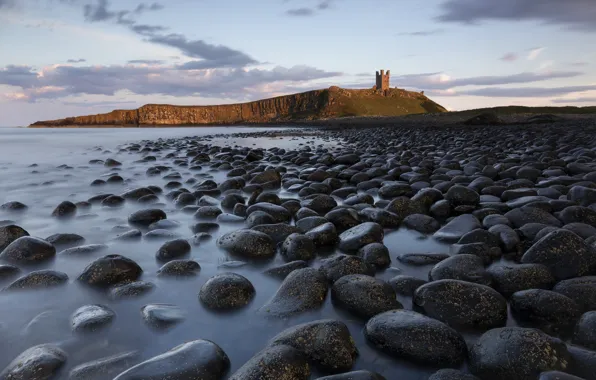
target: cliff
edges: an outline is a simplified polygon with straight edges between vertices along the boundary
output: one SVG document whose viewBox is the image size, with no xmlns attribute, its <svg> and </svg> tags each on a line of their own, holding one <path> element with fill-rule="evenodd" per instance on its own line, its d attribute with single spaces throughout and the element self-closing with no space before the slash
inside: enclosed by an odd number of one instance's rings
<svg viewBox="0 0 596 380">
<path fill-rule="evenodd" d="M 208 106 L 181 106 L 149 104 L 134 110 L 116 110 L 106 114 L 72 117 L 58 120 L 38 121 L 29 127 L 64 127 L 109 126 L 143 127 L 160 126 L 255 124 L 277 123 L 326 119 L 351 116 L 397 116 L 411 114 L 445 112 L 444 108 L 420 93 L 407 91 L 400 89 L 388 89 L 384 93 L 372 89 L 351 90 L 333 87 L 323 90 L 318 90 L 244 103 Z"/>
</svg>

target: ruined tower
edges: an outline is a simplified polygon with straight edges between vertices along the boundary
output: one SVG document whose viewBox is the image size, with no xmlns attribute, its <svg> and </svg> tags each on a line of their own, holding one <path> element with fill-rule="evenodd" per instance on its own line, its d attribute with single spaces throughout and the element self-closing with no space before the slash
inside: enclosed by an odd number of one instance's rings
<svg viewBox="0 0 596 380">
<path fill-rule="evenodd" d="M 390 75 L 390 70 L 387 70 L 386 75 L 384 71 L 385 70 L 381 70 L 376 72 L 376 89 L 379 90 L 384 91 L 389 89 Z"/>
</svg>

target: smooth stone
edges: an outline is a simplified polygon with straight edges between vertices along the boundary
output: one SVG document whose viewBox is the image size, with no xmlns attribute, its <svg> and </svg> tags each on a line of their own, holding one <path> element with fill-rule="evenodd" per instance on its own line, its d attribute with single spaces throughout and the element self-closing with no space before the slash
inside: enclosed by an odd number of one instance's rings
<svg viewBox="0 0 596 380">
<path fill-rule="evenodd" d="M 221 380 L 229 370 L 230 366 L 230 360 L 224 351 L 216 344 L 207 340 L 194 340 L 179 345 L 164 353 L 136 365 L 116 376 L 113 380 L 163 380 L 167 379 L 186 380 Z"/>
<path fill-rule="evenodd" d="M 21 271 L 18 267 L 11 265 L 6 265 L 0 264 L 0 281 L 3 281 L 19 274 Z"/>
<path fill-rule="evenodd" d="M 471 282 L 489 286 L 491 285 L 492 281 L 491 275 L 485 271 L 483 259 L 475 255 L 459 254 L 448 258 L 435 265 L 431 270 L 429 274 L 429 280 L 432 281 L 448 279 L 458 280 Z"/>
<path fill-rule="evenodd" d="M 277 335 L 269 341 L 269 346 L 284 345 L 290 346 L 303 353 L 314 366 L 325 372 L 338 373 L 349 371 L 353 366 L 357 357 L 358 351 L 350 332 L 345 323 L 337 320 L 325 319 L 304 323 L 288 328 Z"/>
<path fill-rule="evenodd" d="M 430 376 L 427 380 L 480 380 L 475 376 L 471 374 L 462 372 L 458 370 L 454 369 L 441 369 Z"/>
<path fill-rule="evenodd" d="M 59 251 L 59 255 L 70 256 L 86 256 L 95 253 L 104 251 L 109 248 L 106 244 L 90 244 L 88 245 L 84 245 L 68 248 L 60 252 Z"/>
<path fill-rule="evenodd" d="M 502 328 L 496 328 L 486 332 L 469 348 L 469 364 L 471 372 L 483 380 L 500 380 L 505 379 L 526 380 L 532 380 L 537 378 L 541 372 L 552 370 L 565 370 L 570 361 L 569 354 L 565 345 L 562 341 L 551 337 L 536 329 L 513 327 L 506 327 Z"/>
<path fill-rule="evenodd" d="M 321 260 L 319 269 L 328 279 L 332 283 L 340 279 L 341 277 L 352 274 L 359 274 L 374 275 L 374 269 L 368 266 L 360 257 L 340 254 L 326 259 Z"/>
<path fill-rule="evenodd" d="M 393 310 L 375 316 L 367 322 L 364 331 L 365 338 L 379 350 L 393 357 L 408 360 L 418 364 L 435 366 L 439 365 L 458 366 L 463 363 L 466 357 L 466 344 L 462 336 L 456 331 L 442 322 L 408 310 Z"/>
<path fill-rule="evenodd" d="M 509 301 L 511 313 L 516 320 L 530 323 L 535 326 L 548 333 L 555 334 L 559 332 L 565 332 L 575 325 L 576 321 L 580 318 L 581 314 L 580 308 L 575 301 L 559 293 L 553 291 L 541 289 L 530 289 L 513 293 Z"/>
<path fill-rule="evenodd" d="M 386 380 L 386 378 L 377 373 L 364 370 L 357 370 L 359 371 L 354 371 L 341 374 L 326 376 L 317 378 L 316 380 Z"/>
<path fill-rule="evenodd" d="M 596 311 L 590 311 L 583 314 L 578 321 L 576 325 L 572 340 L 573 343 L 584 347 L 591 350 L 596 350 Z"/>
<path fill-rule="evenodd" d="M 345 252 L 355 253 L 361 248 L 370 243 L 378 243 L 383 241 L 384 233 L 382 226 L 376 223 L 370 222 L 365 222 L 344 232 L 339 235 L 339 249 Z"/>
<path fill-rule="evenodd" d="M 268 235 L 259 231 L 249 230 L 237 230 L 224 235 L 217 240 L 217 245 L 221 248 L 233 254 L 248 258 L 253 258 L 257 259 L 274 257 L 276 250 L 276 246 L 274 240 Z"/>
<path fill-rule="evenodd" d="M 424 310 L 425 314 L 455 327 L 490 328 L 504 326 L 507 320 L 507 300 L 496 291 L 488 286 L 457 280 L 439 280 L 430 282 L 419 287 L 416 291 L 413 299 L 413 303 Z"/>
<path fill-rule="evenodd" d="M 287 209 L 282 206 L 264 202 L 260 202 L 255 204 L 248 207 L 247 211 L 247 215 L 249 215 L 253 212 L 258 211 L 262 211 L 270 215 L 275 221 L 275 223 L 288 223 L 291 219 L 291 213 Z"/>
<path fill-rule="evenodd" d="M 106 327 L 113 321 L 116 316 L 114 312 L 106 306 L 100 305 L 85 305 L 76 310 L 71 317 L 71 326 L 73 331 L 78 332 L 90 332 L 97 331 Z"/>
<path fill-rule="evenodd" d="M 155 289 L 155 285 L 151 282 L 139 281 L 128 283 L 118 286 L 112 288 L 109 292 L 109 297 L 113 300 L 117 300 L 140 297 L 151 292 Z"/>
<path fill-rule="evenodd" d="M 478 228 L 481 228 L 481 225 L 477 218 L 470 214 L 462 214 L 464 215 L 457 216 L 436 232 L 433 235 L 435 239 L 442 241 L 455 242 L 462 238 L 465 234 Z"/>
<path fill-rule="evenodd" d="M 328 288 L 328 280 L 319 270 L 312 268 L 305 268 L 293 271 L 287 276 L 271 299 L 263 306 L 259 310 L 268 315 L 283 317 L 293 315 L 320 308 L 323 304 L 325 300 Z"/>
<path fill-rule="evenodd" d="M 1 252 L 12 243 L 16 240 L 22 237 L 26 236 L 30 236 L 28 232 L 21 227 L 13 224 L 9 225 L 0 227 L 0 252 Z"/>
<path fill-rule="evenodd" d="M 302 260 L 295 260 L 297 261 L 292 261 L 282 265 L 271 268 L 263 272 L 265 274 L 282 280 L 286 278 L 289 274 L 295 270 L 299 269 L 308 268 L 308 263 Z"/>
<path fill-rule="evenodd" d="M 53 211 L 51 215 L 52 217 L 59 218 L 69 218 L 75 215 L 77 210 L 77 206 L 73 203 L 69 201 L 64 201 L 58 205 Z"/>
<path fill-rule="evenodd" d="M 389 280 L 388 282 L 392 287 L 396 293 L 402 295 L 412 297 L 414 294 L 417 288 L 427 283 L 427 281 L 412 276 L 406 275 L 397 275 Z"/>
<path fill-rule="evenodd" d="M 301 232 L 299 228 L 283 223 L 277 223 L 273 224 L 265 224 L 257 226 L 251 228 L 251 230 L 262 232 L 271 237 L 276 244 L 284 242 L 286 238 L 292 234 Z"/>
<path fill-rule="evenodd" d="M 574 300 L 585 311 L 596 310 L 596 276 L 584 276 L 586 277 L 581 277 L 564 280 L 559 282 L 554 286 L 553 290 L 566 296 Z"/>
<path fill-rule="evenodd" d="M 182 277 L 197 276 L 201 268 L 199 264 L 193 260 L 180 259 L 170 261 L 163 265 L 157 272 L 157 276 L 170 277 L 174 277 L 178 276 Z"/>
<path fill-rule="evenodd" d="M 239 274 L 231 273 L 222 273 L 209 278 L 201 288 L 199 294 L 199 298 L 202 304 L 209 309 L 216 310 L 229 310 L 242 308 L 250 303 L 256 294 L 255 288 L 249 280 Z"/>
<path fill-rule="evenodd" d="M 366 207 L 358 212 L 361 221 L 368 222 L 374 222 L 379 224 L 385 228 L 397 228 L 401 223 L 403 218 L 389 211 L 380 208 Z"/>
<path fill-rule="evenodd" d="M 305 235 L 313 241 L 315 247 L 324 247 L 331 246 L 335 245 L 338 241 L 339 237 L 336 230 L 335 226 L 331 223 L 327 222 L 307 231 Z"/>
<path fill-rule="evenodd" d="M 548 226 L 561 227 L 562 223 L 558 219 L 548 212 L 538 208 L 532 207 L 515 208 L 504 215 L 510 220 L 512 225 L 516 228 L 520 228 L 529 223 L 539 223 L 544 224 Z"/>
<path fill-rule="evenodd" d="M 67 354 L 61 349 L 56 346 L 49 344 L 44 344 L 32 347 L 24 351 L 13 360 L 7 366 L 0 374 L 0 379 L 13 380 L 48 380 L 56 377 L 60 370 L 65 365 L 67 358 Z"/>
<path fill-rule="evenodd" d="M 571 358 L 569 367 L 566 371 L 576 376 L 583 378 L 587 380 L 596 378 L 596 351 L 589 350 L 573 345 L 568 345 L 567 348 Z"/>
<path fill-rule="evenodd" d="M 294 380 L 308 380 L 310 377 L 310 368 L 306 356 L 292 347 L 285 345 L 275 345 L 277 346 L 268 347 L 258 353 L 235 372 L 228 380 L 263 380 L 267 379 Z"/>
<path fill-rule="evenodd" d="M 546 266 L 539 264 L 511 264 L 495 264 L 486 269 L 491 276 L 493 281 L 492 287 L 507 298 L 516 292 L 529 289 L 551 289 L 554 285 L 556 280 L 550 271 Z"/>
<path fill-rule="evenodd" d="M 53 245 L 42 239 L 29 236 L 24 236 L 15 240 L 4 249 L 0 255 L 0 259 L 13 263 L 26 264 L 32 264 L 49 260 L 55 256 L 56 250 Z"/>
<path fill-rule="evenodd" d="M 415 266 L 433 265 L 438 263 L 450 257 L 450 255 L 445 253 L 405 253 L 397 256 L 397 260 L 405 264 Z"/>
<path fill-rule="evenodd" d="M 446 200 L 450 202 L 452 206 L 456 207 L 462 205 L 476 205 L 480 202 L 480 198 L 479 194 L 475 191 L 467 187 L 459 185 L 454 185 L 446 192 L 444 196 Z"/>
<path fill-rule="evenodd" d="M 81 364 L 72 369 L 69 374 L 69 380 L 109 380 L 128 368 L 137 363 L 140 356 L 138 351 L 129 351 Z"/>
<path fill-rule="evenodd" d="M 350 274 L 342 277 L 335 281 L 331 289 L 331 299 L 334 305 L 360 318 L 369 319 L 376 315 L 390 310 L 401 309 L 402 305 L 397 301 L 395 292 L 389 284 L 382 280 L 369 276 L 361 274 Z"/>
<path fill-rule="evenodd" d="M 296 226 L 304 233 L 313 229 L 321 225 L 328 223 L 328 220 L 323 217 L 319 216 L 308 216 L 300 219 L 296 221 Z"/>
<path fill-rule="evenodd" d="M 388 248 L 384 244 L 380 243 L 371 243 L 364 246 L 358 251 L 358 255 L 364 262 L 368 266 L 377 270 L 381 270 L 386 268 L 390 265 L 391 261 Z"/>
<path fill-rule="evenodd" d="M 141 314 L 145 323 L 152 328 L 159 329 L 166 329 L 180 323 L 185 320 L 187 314 L 178 307 L 170 304 L 149 304 L 141 307 Z"/>
<path fill-rule="evenodd" d="M 190 244 L 187 240 L 183 239 L 174 239 L 166 242 L 160 247 L 156 253 L 156 259 L 159 261 L 164 262 L 179 258 L 189 254 L 192 248 Z"/>
<path fill-rule="evenodd" d="M 19 278 L 3 289 L 4 291 L 44 289 L 65 285 L 68 281 L 68 277 L 66 273 L 50 270 L 37 270 L 29 273 Z"/>
<path fill-rule="evenodd" d="M 281 247 L 280 252 L 281 255 L 286 262 L 289 262 L 297 260 L 302 260 L 307 261 L 312 260 L 316 256 L 315 251 L 315 246 L 312 240 L 305 235 L 297 233 L 291 233 L 284 241 Z"/>
<path fill-rule="evenodd" d="M 549 372 L 544 372 L 539 375 L 541 376 L 537 379 L 539 380 L 588 380 L 570 374 L 558 371 L 547 371 Z"/>
<path fill-rule="evenodd" d="M 403 225 L 408 228 L 419 232 L 425 234 L 429 234 L 434 232 L 440 229 L 440 224 L 437 220 L 430 216 L 421 214 L 413 214 L 407 216 L 403 221 Z"/>
<path fill-rule="evenodd" d="M 132 226 L 148 227 L 150 225 L 163 219 L 167 219 L 167 215 L 163 210 L 159 209 L 147 209 L 145 210 L 140 210 L 133 213 L 129 216 L 128 221 Z"/>
<path fill-rule="evenodd" d="M 123 233 L 119 234 L 115 237 L 115 240 L 122 241 L 126 241 L 128 242 L 141 240 L 142 236 L 142 232 L 140 230 L 134 229 L 133 230 L 127 231 Z"/>
<path fill-rule="evenodd" d="M 129 282 L 137 280 L 141 275 L 143 271 L 137 263 L 130 259 L 120 255 L 108 255 L 94 261 L 86 267 L 78 278 L 78 281 L 90 286 L 102 288 L 106 288 L 124 282 Z"/>
<path fill-rule="evenodd" d="M 67 247 L 74 246 L 79 244 L 83 244 L 85 242 L 85 238 L 81 235 L 69 233 L 57 233 L 59 234 L 54 234 L 46 238 L 45 240 L 56 247 Z"/>
</svg>

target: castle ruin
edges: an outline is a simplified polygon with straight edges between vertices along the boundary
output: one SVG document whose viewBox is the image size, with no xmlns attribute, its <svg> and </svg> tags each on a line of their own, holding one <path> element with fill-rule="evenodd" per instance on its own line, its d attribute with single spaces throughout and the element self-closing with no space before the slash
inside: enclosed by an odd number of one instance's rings
<svg viewBox="0 0 596 380">
<path fill-rule="evenodd" d="M 390 81 L 390 70 L 387 70 L 386 74 L 384 71 L 385 70 L 381 70 L 376 72 L 376 90 L 384 91 L 389 89 Z"/>
</svg>

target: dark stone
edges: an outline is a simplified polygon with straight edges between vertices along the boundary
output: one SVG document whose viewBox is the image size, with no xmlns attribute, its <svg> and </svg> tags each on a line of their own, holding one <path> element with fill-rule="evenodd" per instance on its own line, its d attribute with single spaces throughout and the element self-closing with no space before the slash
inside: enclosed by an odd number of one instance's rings
<svg viewBox="0 0 596 380">
<path fill-rule="evenodd" d="M 71 217 L 75 215 L 77 210 L 77 206 L 73 203 L 69 201 L 63 201 L 65 202 L 60 203 L 54 210 L 51 215 L 54 217 L 59 218 L 67 218 Z"/>
<path fill-rule="evenodd" d="M 142 233 L 140 230 L 134 229 L 120 234 L 115 237 L 115 240 L 124 241 L 137 241 L 141 239 L 142 237 Z"/>
<path fill-rule="evenodd" d="M 556 218 L 548 212 L 536 207 L 523 207 L 514 209 L 506 213 L 505 215 L 511 222 L 514 227 L 519 228 L 523 227 L 526 223 L 540 223 L 549 226 L 557 227 L 561 227 L 562 223 Z"/>
<path fill-rule="evenodd" d="M 269 344 L 271 346 L 283 345 L 290 346 L 304 354 L 312 364 L 324 372 L 337 373 L 348 371 L 353 367 L 358 352 L 353 339 L 347 327 L 343 322 L 328 319 L 309 322 L 297 325 L 283 331 L 274 337 Z"/>
<path fill-rule="evenodd" d="M 391 261 L 389 254 L 388 248 L 381 243 L 370 243 L 361 248 L 358 252 L 358 256 L 370 267 L 379 270 L 386 268 L 390 265 Z"/>
<path fill-rule="evenodd" d="M 162 380 L 166 379 L 189 380 L 201 379 L 204 380 L 221 380 L 229 370 L 230 366 L 230 362 L 228 357 L 224 351 L 216 344 L 207 340 L 194 340 L 177 346 L 162 354 L 136 365 L 115 377 L 113 380 Z"/>
<path fill-rule="evenodd" d="M 537 379 L 539 380 L 587 380 L 570 374 L 558 371 L 547 371 L 549 372 L 544 372 L 539 375 L 541 376 Z"/>
<path fill-rule="evenodd" d="M 491 275 L 493 282 L 493 287 L 504 296 L 507 297 L 516 292 L 529 289 L 551 289 L 556 281 L 552 274 L 546 266 L 539 264 L 497 264 L 487 268 L 487 272 Z"/>
<path fill-rule="evenodd" d="M 433 281 L 447 279 L 466 281 L 480 284 L 490 286 L 492 282 L 490 274 L 486 272 L 482 258 L 474 255 L 460 254 L 448 258 L 435 265 L 429 273 L 429 280 Z"/>
<path fill-rule="evenodd" d="M 118 300 L 130 298 L 134 298 L 139 297 L 151 292 L 155 289 L 155 285 L 151 282 L 139 281 L 128 283 L 121 285 L 115 287 L 110 290 L 109 295 L 112 300 Z"/>
<path fill-rule="evenodd" d="M 311 268 L 306 268 L 293 271 L 287 276 L 274 295 L 260 310 L 268 315 L 277 316 L 288 316 L 320 308 L 325 300 L 328 288 L 328 282 L 325 276 L 318 270 Z"/>
<path fill-rule="evenodd" d="M 308 380 L 310 377 L 310 368 L 306 356 L 292 347 L 284 345 L 277 345 L 264 349 L 258 353 L 235 372 L 228 380 L 263 380 L 267 379 Z"/>
<path fill-rule="evenodd" d="M 85 256 L 104 251 L 110 248 L 104 244 L 90 244 L 88 245 L 84 245 L 68 248 L 60 252 L 59 255 L 70 256 Z"/>
<path fill-rule="evenodd" d="M 561 281 L 554 286 L 553 290 L 566 296 L 574 300 L 585 311 L 596 310 L 596 276 L 585 276 Z"/>
<path fill-rule="evenodd" d="M 273 217 L 276 223 L 285 223 L 289 222 L 291 218 L 291 214 L 287 209 L 282 206 L 269 203 L 260 202 L 262 203 L 257 203 L 248 207 L 247 211 L 247 215 L 249 215 L 253 212 L 257 211 L 261 211 L 266 213 Z"/>
<path fill-rule="evenodd" d="M 167 215 L 163 210 L 157 209 L 148 209 L 135 212 L 129 216 L 128 221 L 131 225 L 135 226 L 146 227 L 158 221 L 163 219 L 167 219 Z"/>
<path fill-rule="evenodd" d="M 427 283 L 419 287 L 415 292 L 413 303 L 423 309 L 428 316 L 435 318 L 455 327 L 490 328 L 505 325 L 507 318 L 507 301 L 497 292 L 488 286 L 457 280 L 440 280 Z"/>
<path fill-rule="evenodd" d="M 141 267 L 132 260 L 120 255 L 108 255 L 94 261 L 84 269 L 83 273 L 78 277 L 78 281 L 90 286 L 104 288 L 124 282 L 129 282 L 137 280 L 142 273 Z"/>
<path fill-rule="evenodd" d="M 384 232 L 382 226 L 376 223 L 371 222 L 367 222 L 361 224 L 346 231 L 339 235 L 339 249 L 345 252 L 354 253 L 358 251 L 361 248 L 368 244 L 378 242 L 382 242 L 384 236 Z"/>
<path fill-rule="evenodd" d="M 357 370 L 359 371 L 354 371 L 341 374 L 326 376 L 315 379 L 317 380 L 386 380 L 386 378 L 377 373 L 364 370 Z"/>
<path fill-rule="evenodd" d="M 301 202 L 301 207 L 306 207 L 315 211 L 322 215 L 327 213 L 334 209 L 338 205 L 334 198 L 328 195 L 322 194 L 314 197 L 314 198 L 306 200 Z"/>
<path fill-rule="evenodd" d="M 292 234 L 301 232 L 299 228 L 283 223 L 276 223 L 274 224 L 267 224 L 256 226 L 251 228 L 251 230 L 262 232 L 271 237 L 276 244 L 279 243 L 284 242 L 286 238 Z"/>
<path fill-rule="evenodd" d="M 336 256 L 322 260 L 321 260 L 319 269 L 328 279 L 332 283 L 340 279 L 341 277 L 352 274 L 357 274 L 374 275 L 374 269 L 368 266 L 360 257 L 340 254 Z"/>
<path fill-rule="evenodd" d="M 583 314 L 577 323 L 575 327 L 574 335 L 572 340 L 574 344 L 578 344 L 591 350 L 596 350 L 596 311 L 590 311 Z"/>
<path fill-rule="evenodd" d="M 480 380 L 475 376 L 471 374 L 462 372 L 458 370 L 454 369 L 441 369 L 430 376 L 428 380 Z"/>
<path fill-rule="evenodd" d="M 65 273 L 51 270 L 41 270 L 37 271 L 33 271 L 19 278 L 2 290 L 8 291 L 19 290 L 26 290 L 43 289 L 65 285 L 68 281 L 68 277 Z"/>
<path fill-rule="evenodd" d="M 450 255 L 445 253 L 405 253 L 397 256 L 398 261 L 408 265 L 418 266 L 429 265 L 433 265 L 438 263 L 450 257 Z"/>
<path fill-rule="evenodd" d="M 310 217 L 301 218 L 296 222 L 296 226 L 304 233 L 305 233 L 311 230 L 328 222 L 324 217 L 316 216 L 308 216 Z M 335 226 L 332 227 L 335 229 Z"/>
<path fill-rule="evenodd" d="M 292 261 L 282 265 L 268 269 L 268 270 L 264 271 L 264 274 L 277 278 L 284 280 L 289 274 L 295 270 L 299 269 L 308 268 L 308 263 L 302 260 L 295 260 L 297 261 Z"/>
<path fill-rule="evenodd" d="M 289 262 L 297 260 L 302 260 L 307 261 L 312 260 L 315 256 L 315 246 L 312 240 L 308 236 L 295 233 L 293 233 L 287 237 L 282 244 L 280 252 L 285 261 Z"/>
<path fill-rule="evenodd" d="M 407 216 L 403 221 L 403 225 L 408 228 L 417 231 L 421 233 L 428 234 L 432 233 L 440 229 L 440 224 L 437 220 L 430 216 L 421 214 L 413 214 Z"/>
<path fill-rule="evenodd" d="M 158 240 L 165 240 L 172 239 L 172 240 L 178 237 L 179 235 L 169 230 L 163 229 L 156 229 L 148 232 L 143 236 L 144 239 L 149 240 L 155 241 Z"/>
<path fill-rule="evenodd" d="M 358 213 L 361 221 L 378 223 L 385 228 L 397 228 L 401 223 L 403 218 L 401 218 L 397 215 L 389 211 L 378 208 L 368 207 L 359 211 Z"/>
<path fill-rule="evenodd" d="M 441 322 L 412 311 L 404 310 L 393 310 L 378 315 L 370 319 L 366 324 L 364 332 L 366 339 L 381 351 L 394 357 L 408 360 L 423 365 L 438 366 L 436 365 L 457 366 L 463 363 L 466 357 L 466 344 L 463 338 L 458 332 Z"/>
<path fill-rule="evenodd" d="M 353 209 L 347 208 L 337 208 L 325 214 L 325 218 L 335 225 L 337 230 L 344 231 L 354 227 L 360 224 L 358 212 Z"/>
<path fill-rule="evenodd" d="M 1 265 L 0 263 L 0 281 L 4 281 L 5 280 L 13 277 L 19 274 L 21 271 L 18 267 L 11 265 Z"/>
<path fill-rule="evenodd" d="M 202 206 L 200 207 L 199 207 L 194 215 L 195 220 L 196 219 L 203 220 L 210 220 L 215 219 L 224 212 L 218 207 L 216 206 Z"/>
<path fill-rule="evenodd" d="M 585 240 L 593 236 L 596 236 L 596 228 L 590 225 L 583 223 L 569 223 L 571 224 L 567 224 L 562 228 L 573 232 Z"/>
<path fill-rule="evenodd" d="M 20 202 L 16 201 L 11 201 L 5 203 L 0 206 L 0 210 L 10 212 L 22 212 L 27 210 L 28 206 Z"/>
<path fill-rule="evenodd" d="M 521 259 L 522 263 L 529 263 L 542 264 L 548 267 L 557 280 L 562 280 L 596 273 L 596 249 L 587 244 L 584 240 L 575 234 L 566 230 L 560 229 L 550 233 L 537 242 L 525 253 Z"/>
<path fill-rule="evenodd" d="M 11 362 L 7 366 L 0 374 L 0 379 L 13 380 L 46 380 L 55 378 L 60 370 L 64 365 L 67 359 L 67 353 L 56 346 L 49 344 L 44 344 L 29 348 L 19 355 Z"/>
<path fill-rule="evenodd" d="M 572 374 L 587 380 L 596 378 L 596 351 L 588 350 L 572 345 L 568 345 L 567 347 L 570 357 L 570 365 L 566 370 Z"/>
<path fill-rule="evenodd" d="M 125 199 L 123 197 L 116 195 L 110 195 L 110 196 L 102 200 L 101 205 L 104 207 L 115 208 L 120 207 L 125 203 Z"/>
<path fill-rule="evenodd" d="M 275 243 L 271 237 L 264 233 L 252 230 L 248 230 L 244 229 L 231 232 L 224 235 L 217 240 L 217 245 L 221 248 L 233 254 L 248 258 L 260 259 L 261 258 L 269 258 L 275 255 L 276 249 Z"/>
<path fill-rule="evenodd" d="M 138 351 L 128 351 L 82 364 L 77 366 L 70 371 L 69 376 L 69 380 L 104 380 L 111 379 L 126 369 L 137 363 L 140 355 Z"/>
<path fill-rule="evenodd" d="M 328 222 L 320 225 L 306 232 L 305 235 L 312 240 L 315 246 L 316 247 L 333 246 L 338 242 L 339 238 L 335 227 L 332 223 Z"/>
<path fill-rule="evenodd" d="M 199 264 L 195 261 L 191 260 L 180 259 L 170 261 L 162 266 L 157 272 L 158 276 L 197 276 L 201 268 Z"/>
<path fill-rule="evenodd" d="M 565 345 L 562 341 L 551 337 L 536 329 L 513 327 L 505 327 L 493 329 L 484 333 L 470 349 L 469 354 L 470 369 L 472 373 L 484 380 L 500 380 L 504 379 L 519 380 L 535 380 L 541 372 L 552 370 L 563 370 L 569 365 L 569 354 Z"/>
<path fill-rule="evenodd" d="M 530 289 L 517 292 L 512 295 L 510 299 L 510 306 L 512 315 L 518 320 L 531 323 L 547 333 L 565 332 L 575 325 L 581 314 L 580 308 L 575 301 L 559 293 L 553 291 L 541 289 Z"/>
<path fill-rule="evenodd" d="M 22 228 L 16 225 L 9 225 L 0 227 L 0 252 L 1 252 L 12 243 L 16 240 L 22 237 L 26 236 L 30 236 L 28 232 Z"/>
<path fill-rule="evenodd" d="M 165 329 L 173 326 L 181 322 L 185 319 L 186 315 L 180 308 L 174 305 L 166 304 L 149 304 L 141 307 L 141 313 L 145 323 L 152 328 L 159 329 Z"/>
<path fill-rule="evenodd" d="M 559 219 L 565 224 L 576 223 L 584 223 L 596 227 L 596 211 L 590 208 L 578 206 L 570 206 L 562 210 L 558 215 Z"/>
<path fill-rule="evenodd" d="M 427 281 L 411 276 L 407 275 L 397 275 L 389 280 L 388 282 L 392 287 L 396 293 L 402 295 L 411 297 L 413 296 L 417 288 L 427 283 Z"/>
<path fill-rule="evenodd" d="M 480 201 L 480 197 L 478 193 L 470 188 L 459 185 L 453 185 L 447 192 L 444 197 L 454 207 L 462 205 L 477 205 Z"/>
<path fill-rule="evenodd" d="M 54 234 L 46 238 L 45 240 L 56 247 L 68 247 L 77 245 L 85 243 L 85 238 L 77 234 L 65 233 L 57 233 L 59 234 Z"/>
<path fill-rule="evenodd" d="M 369 319 L 376 315 L 386 311 L 397 309 L 401 309 L 402 305 L 397 301 L 395 292 L 391 286 L 386 282 L 367 275 L 357 274 L 350 274 L 342 277 L 335 281 L 332 287 L 331 292 L 332 302 L 337 306 L 363 319 Z"/>
<path fill-rule="evenodd" d="M 464 214 L 454 218 L 434 234 L 435 239 L 445 241 L 451 242 L 455 242 L 462 238 L 465 234 L 476 229 L 481 227 L 480 223 L 477 218 L 472 215 L 468 214 Z"/>
<path fill-rule="evenodd" d="M 114 319 L 116 315 L 112 310 L 105 306 L 101 305 L 85 305 L 76 310 L 71 317 L 71 326 L 73 331 L 78 332 L 92 332 L 100 330 L 107 327 Z"/>
<path fill-rule="evenodd" d="M 246 219 L 246 223 L 249 228 L 260 225 L 265 224 L 274 224 L 275 220 L 272 216 L 267 213 L 263 211 L 255 211 L 250 214 Z"/>
<path fill-rule="evenodd" d="M 165 242 L 159 249 L 156 254 L 156 259 L 163 262 L 179 258 L 186 255 L 190 253 L 192 248 L 188 241 L 184 239 L 176 239 Z"/>
<path fill-rule="evenodd" d="M 0 255 L 0 259 L 13 263 L 26 264 L 32 264 L 46 261 L 54 257 L 56 253 L 56 248 L 45 240 L 29 236 L 24 236 L 15 240 L 4 249 Z"/>
<path fill-rule="evenodd" d="M 207 308 L 215 310 L 228 310 L 237 309 L 246 306 L 254 297 L 256 293 L 254 288 L 251 282 L 243 276 L 233 273 L 222 273 L 208 279 L 206 283 L 201 288 L 199 295 L 200 300 Z"/>
</svg>

